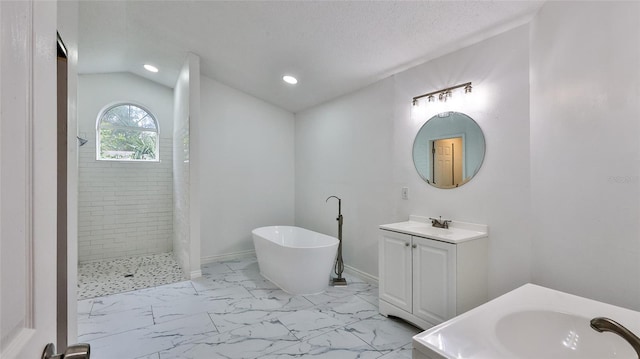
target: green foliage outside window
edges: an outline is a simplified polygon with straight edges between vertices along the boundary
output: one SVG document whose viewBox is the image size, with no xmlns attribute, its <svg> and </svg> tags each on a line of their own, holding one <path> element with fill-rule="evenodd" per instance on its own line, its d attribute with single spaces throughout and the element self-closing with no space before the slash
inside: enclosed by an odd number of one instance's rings
<svg viewBox="0 0 640 359">
<path fill-rule="evenodd" d="M 113 106 L 103 113 L 98 127 L 99 143 L 99 159 L 132 160 L 153 161 L 157 160 L 158 136 L 156 120 L 145 110 L 137 106 L 129 104 Z"/>
</svg>

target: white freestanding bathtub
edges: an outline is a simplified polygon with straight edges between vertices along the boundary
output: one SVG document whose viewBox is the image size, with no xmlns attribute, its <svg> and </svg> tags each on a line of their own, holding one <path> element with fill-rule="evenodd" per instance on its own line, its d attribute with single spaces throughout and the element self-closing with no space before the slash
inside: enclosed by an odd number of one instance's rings
<svg viewBox="0 0 640 359">
<path fill-rule="evenodd" d="M 308 230 L 303 228 L 288 226 L 271 226 L 253 229 L 252 235 L 261 275 L 272 282 L 285 291 L 291 294 L 316 294 L 324 291 L 328 286 L 332 269 L 336 256 L 339 242 L 337 238 Z"/>
</svg>

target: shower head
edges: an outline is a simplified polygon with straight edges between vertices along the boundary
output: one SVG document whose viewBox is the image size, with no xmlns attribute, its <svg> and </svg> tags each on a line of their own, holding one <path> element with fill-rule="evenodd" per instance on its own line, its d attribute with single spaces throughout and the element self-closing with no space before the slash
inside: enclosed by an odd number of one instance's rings
<svg viewBox="0 0 640 359">
<path fill-rule="evenodd" d="M 79 144 L 80 147 L 86 144 L 89 141 L 86 139 L 84 139 L 78 136 L 77 137 Z"/>
</svg>

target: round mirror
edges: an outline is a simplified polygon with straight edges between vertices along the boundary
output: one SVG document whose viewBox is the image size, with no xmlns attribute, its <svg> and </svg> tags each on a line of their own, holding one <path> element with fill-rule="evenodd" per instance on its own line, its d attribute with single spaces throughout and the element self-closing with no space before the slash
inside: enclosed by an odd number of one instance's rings
<svg viewBox="0 0 640 359">
<path fill-rule="evenodd" d="M 438 188 L 456 188 L 468 182 L 480 170 L 485 154 L 485 140 L 482 130 L 472 118 L 462 113 L 456 112 L 444 112 L 434 116 L 425 123 L 417 133 L 413 147 L 413 160 L 417 171 L 424 180 L 431 185 Z"/>
</svg>

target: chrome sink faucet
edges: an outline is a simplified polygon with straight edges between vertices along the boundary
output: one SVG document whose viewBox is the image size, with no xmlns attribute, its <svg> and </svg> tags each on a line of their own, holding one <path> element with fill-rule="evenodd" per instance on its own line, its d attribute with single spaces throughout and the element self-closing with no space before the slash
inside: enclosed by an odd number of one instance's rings
<svg viewBox="0 0 640 359">
<path fill-rule="evenodd" d="M 430 219 L 432 223 L 432 227 L 447 229 L 449 228 L 449 223 L 453 222 L 450 220 L 443 220 L 441 216 L 439 216 L 439 219 L 431 218 L 430 216 L 429 220 Z"/>
<path fill-rule="evenodd" d="M 602 317 L 596 317 L 590 321 L 590 326 L 595 330 L 599 332 L 605 332 L 605 331 L 614 333 L 618 335 L 628 342 L 634 349 L 639 359 L 640 359 L 640 338 L 634 334 L 625 327 L 613 320 L 608 318 Z"/>
</svg>

